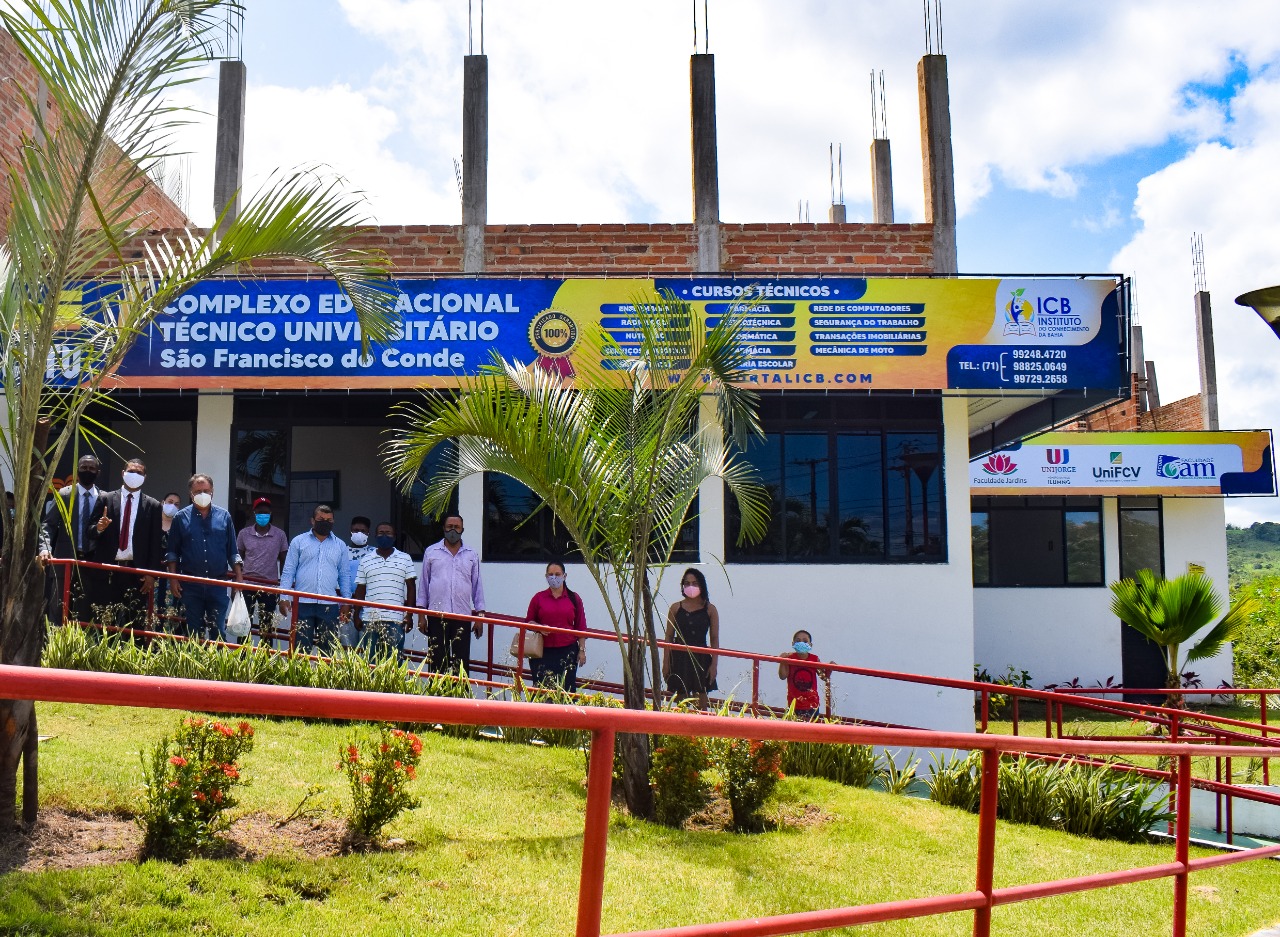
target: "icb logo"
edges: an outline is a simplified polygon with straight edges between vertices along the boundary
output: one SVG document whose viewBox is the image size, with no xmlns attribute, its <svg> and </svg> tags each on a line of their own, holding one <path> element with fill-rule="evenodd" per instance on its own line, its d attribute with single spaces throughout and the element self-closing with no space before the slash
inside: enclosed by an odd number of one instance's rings
<svg viewBox="0 0 1280 937">
<path fill-rule="evenodd" d="M 1046 451 L 1046 460 L 1051 465 L 1067 465 L 1069 462 L 1069 449 L 1063 448 L 1048 448 Z"/>
<path fill-rule="evenodd" d="M 1024 298 L 1026 287 L 1012 290 L 1009 300 L 1005 305 L 1003 310 L 1005 321 L 1003 335 L 1036 335 L 1036 329 L 1034 321 L 1035 309 L 1031 302 Z"/>
<path fill-rule="evenodd" d="M 1216 478 L 1216 466 L 1211 458 L 1188 459 L 1170 455 L 1158 455 L 1156 469 L 1157 475 L 1163 478 L 1172 479 L 1190 478 L 1194 479 L 1205 478 Z"/>
</svg>

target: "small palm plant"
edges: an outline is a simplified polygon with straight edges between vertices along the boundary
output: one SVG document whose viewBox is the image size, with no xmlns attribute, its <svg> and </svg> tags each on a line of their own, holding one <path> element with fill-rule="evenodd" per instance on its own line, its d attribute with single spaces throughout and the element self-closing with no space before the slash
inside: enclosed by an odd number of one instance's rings
<svg viewBox="0 0 1280 937">
<path fill-rule="evenodd" d="M 1244 597 L 1234 603 L 1220 619 L 1224 603 L 1208 577 L 1201 573 L 1188 573 L 1173 579 L 1158 578 L 1151 570 L 1141 569 L 1133 579 L 1122 579 L 1111 584 L 1113 614 L 1158 645 L 1164 654 L 1166 670 L 1167 705 L 1182 708 L 1180 676 L 1186 664 L 1213 656 L 1227 643 L 1238 635 L 1258 605 L 1253 597 Z M 1182 654 L 1182 647 L 1207 628 L 1206 632 Z"/>
</svg>

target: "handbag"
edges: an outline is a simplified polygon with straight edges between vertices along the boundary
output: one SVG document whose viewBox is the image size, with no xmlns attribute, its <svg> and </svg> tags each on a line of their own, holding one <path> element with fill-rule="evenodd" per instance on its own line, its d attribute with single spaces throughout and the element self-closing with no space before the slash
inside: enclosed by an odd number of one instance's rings
<svg viewBox="0 0 1280 937">
<path fill-rule="evenodd" d="M 242 591 L 236 589 L 235 594 L 228 612 L 225 626 L 228 634 L 238 637 L 245 637 L 250 633 L 252 621 Z"/>
<path fill-rule="evenodd" d="M 544 635 L 540 632 L 527 629 L 524 633 L 524 658 L 542 658 L 544 651 Z M 520 633 L 518 631 L 512 640 L 509 653 L 513 657 L 519 658 Z"/>
</svg>

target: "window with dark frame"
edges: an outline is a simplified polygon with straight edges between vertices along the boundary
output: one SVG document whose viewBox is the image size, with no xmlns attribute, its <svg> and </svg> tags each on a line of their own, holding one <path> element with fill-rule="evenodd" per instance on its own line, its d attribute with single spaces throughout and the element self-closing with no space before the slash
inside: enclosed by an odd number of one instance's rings
<svg viewBox="0 0 1280 937">
<path fill-rule="evenodd" d="M 769 530 L 759 544 L 736 545 L 740 522 L 736 498 L 726 497 L 726 561 L 737 563 L 946 563 L 946 537 L 942 479 L 943 432 L 940 394 L 905 396 L 886 394 L 860 396 L 814 393 L 761 394 L 760 415 L 765 438 L 749 445 L 745 455 L 755 466 L 772 502 Z"/>
<path fill-rule="evenodd" d="M 580 555 L 562 524 L 535 494 L 521 483 L 499 473 L 486 473 L 484 484 L 485 507 L 483 560 L 489 562 L 547 562 L 554 560 L 571 562 L 580 561 Z M 695 497 L 688 519 L 682 526 L 671 559 L 673 563 L 695 563 L 699 561 L 699 534 L 698 501 Z"/>
<path fill-rule="evenodd" d="M 1120 555 L 1120 572 L 1122 578 L 1133 578 L 1140 569 L 1150 569 L 1159 577 L 1164 576 L 1163 532 L 1161 499 L 1157 497 L 1133 497 L 1118 499 Z"/>
<path fill-rule="evenodd" d="M 973 555 L 973 581 L 975 586 L 1012 587 L 1065 586 L 1100 586 L 1104 584 L 1101 499 L 1085 497 L 998 497 L 973 497 L 971 507 L 971 540 Z"/>
</svg>

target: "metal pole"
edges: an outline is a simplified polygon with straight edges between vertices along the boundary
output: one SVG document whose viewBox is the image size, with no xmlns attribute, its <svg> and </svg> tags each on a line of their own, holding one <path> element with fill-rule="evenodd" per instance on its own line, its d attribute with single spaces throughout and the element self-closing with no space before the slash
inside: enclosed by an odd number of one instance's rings
<svg viewBox="0 0 1280 937">
<path fill-rule="evenodd" d="M 495 629 L 495 624 L 491 621 L 487 630 L 487 654 L 486 679 L 492 683 L 494 676 L 494 663 L 495 641 L 494 633 Z"/>
<path fill-rule="evenodd" d="M 295 653 L 297 642 L 298 620 L 298 603 L 297 596 L 294 594 L 293 599 L 290 603 L 290 628 L 288 646 L 288 653 L 291 654 Z"/>
<path fill-rule="evenodd" d="M 760 673 L 758 660 L 753 659 L 752 664 L 752 708 L 753 714 L 758 712 L 759 696 L 759 683 Z"/>
<path fill-rule="evenodd" d="M 982 752 L 982 767 L 977 855 L 976 889 L 985 896 L 986 903 L 974 911 L 973 937 L 990 937 L 991 919 L 998 787 L 999 751 L 988 749 Z"/>
<path fill-rule="evenodd" d="M 71 578 L 75 566 L 74 561 L 62 567 L 63 574 L 62 589 L 62 624 L 65 625 L 68 621 L 68 612 L 70 601 L 70 592 Z"/>
<path fill-rule="evenodd" d="M 981 732 L 986 733 L 988 729 L 989 715 L 989 691 L 984 688 L 981 692 Z"/>
<path fill-rule="evenodd" d="M 1191 779 L 1191 759 L 1189 755 L 1178 755 L 1177 760 L 1177 776 L 1178 780 L 1176 810 L 1175 860 L 1184 869 L 1174 876 L 1174 904 L 1172 937 L 1186 937 L 1186 925 L 1189 870 L 1189 850 Z"/>
<path fill-rule="evenodd" d="M 1264 692 L 1260 694 L 1261 706 L 1261 723 L 1264 728 L 1263 733 L 1264 744 L 1267 744 L 1269 734 L 1266 729 L 1268 722 L 1268 709 L 1267 702 L 1268 694 Z M 1263 765 L 1262 769 L 1263 785 L 1270 785 L 1269 766 L 1269 758 L 1265 757 L 1262 759 Z"/>
<path fill-rule="evenodd" d="M 523 664 L 525 652 L 526 628 L 522 625 L 518 627 L 517 648 L 517 659 L 514 671 L 514 688 L 515 692 L 523 692 L 523 685 L 522 681 L 523 673 Z"/>
<path fill-rule="evenodd" d="M 1231 793 L 1226 793 L 1226 839 L 1228 845 L 1233 845 L 1233 797 Z M 1229 785 L 1234 785 L 1234 780 L 1232 766 L 1232 760 L 1229 756 L 1226 760 L 1226 773 Z"/>
<path fill-rule="evenodd" d="M 587 798 L 576 932 L 576 937 L 600 937 L 610 803 L 611 799 L 615 740 L 615 732 L 611 729 L 593 730 L 590 753 Z"/>
</svg>

